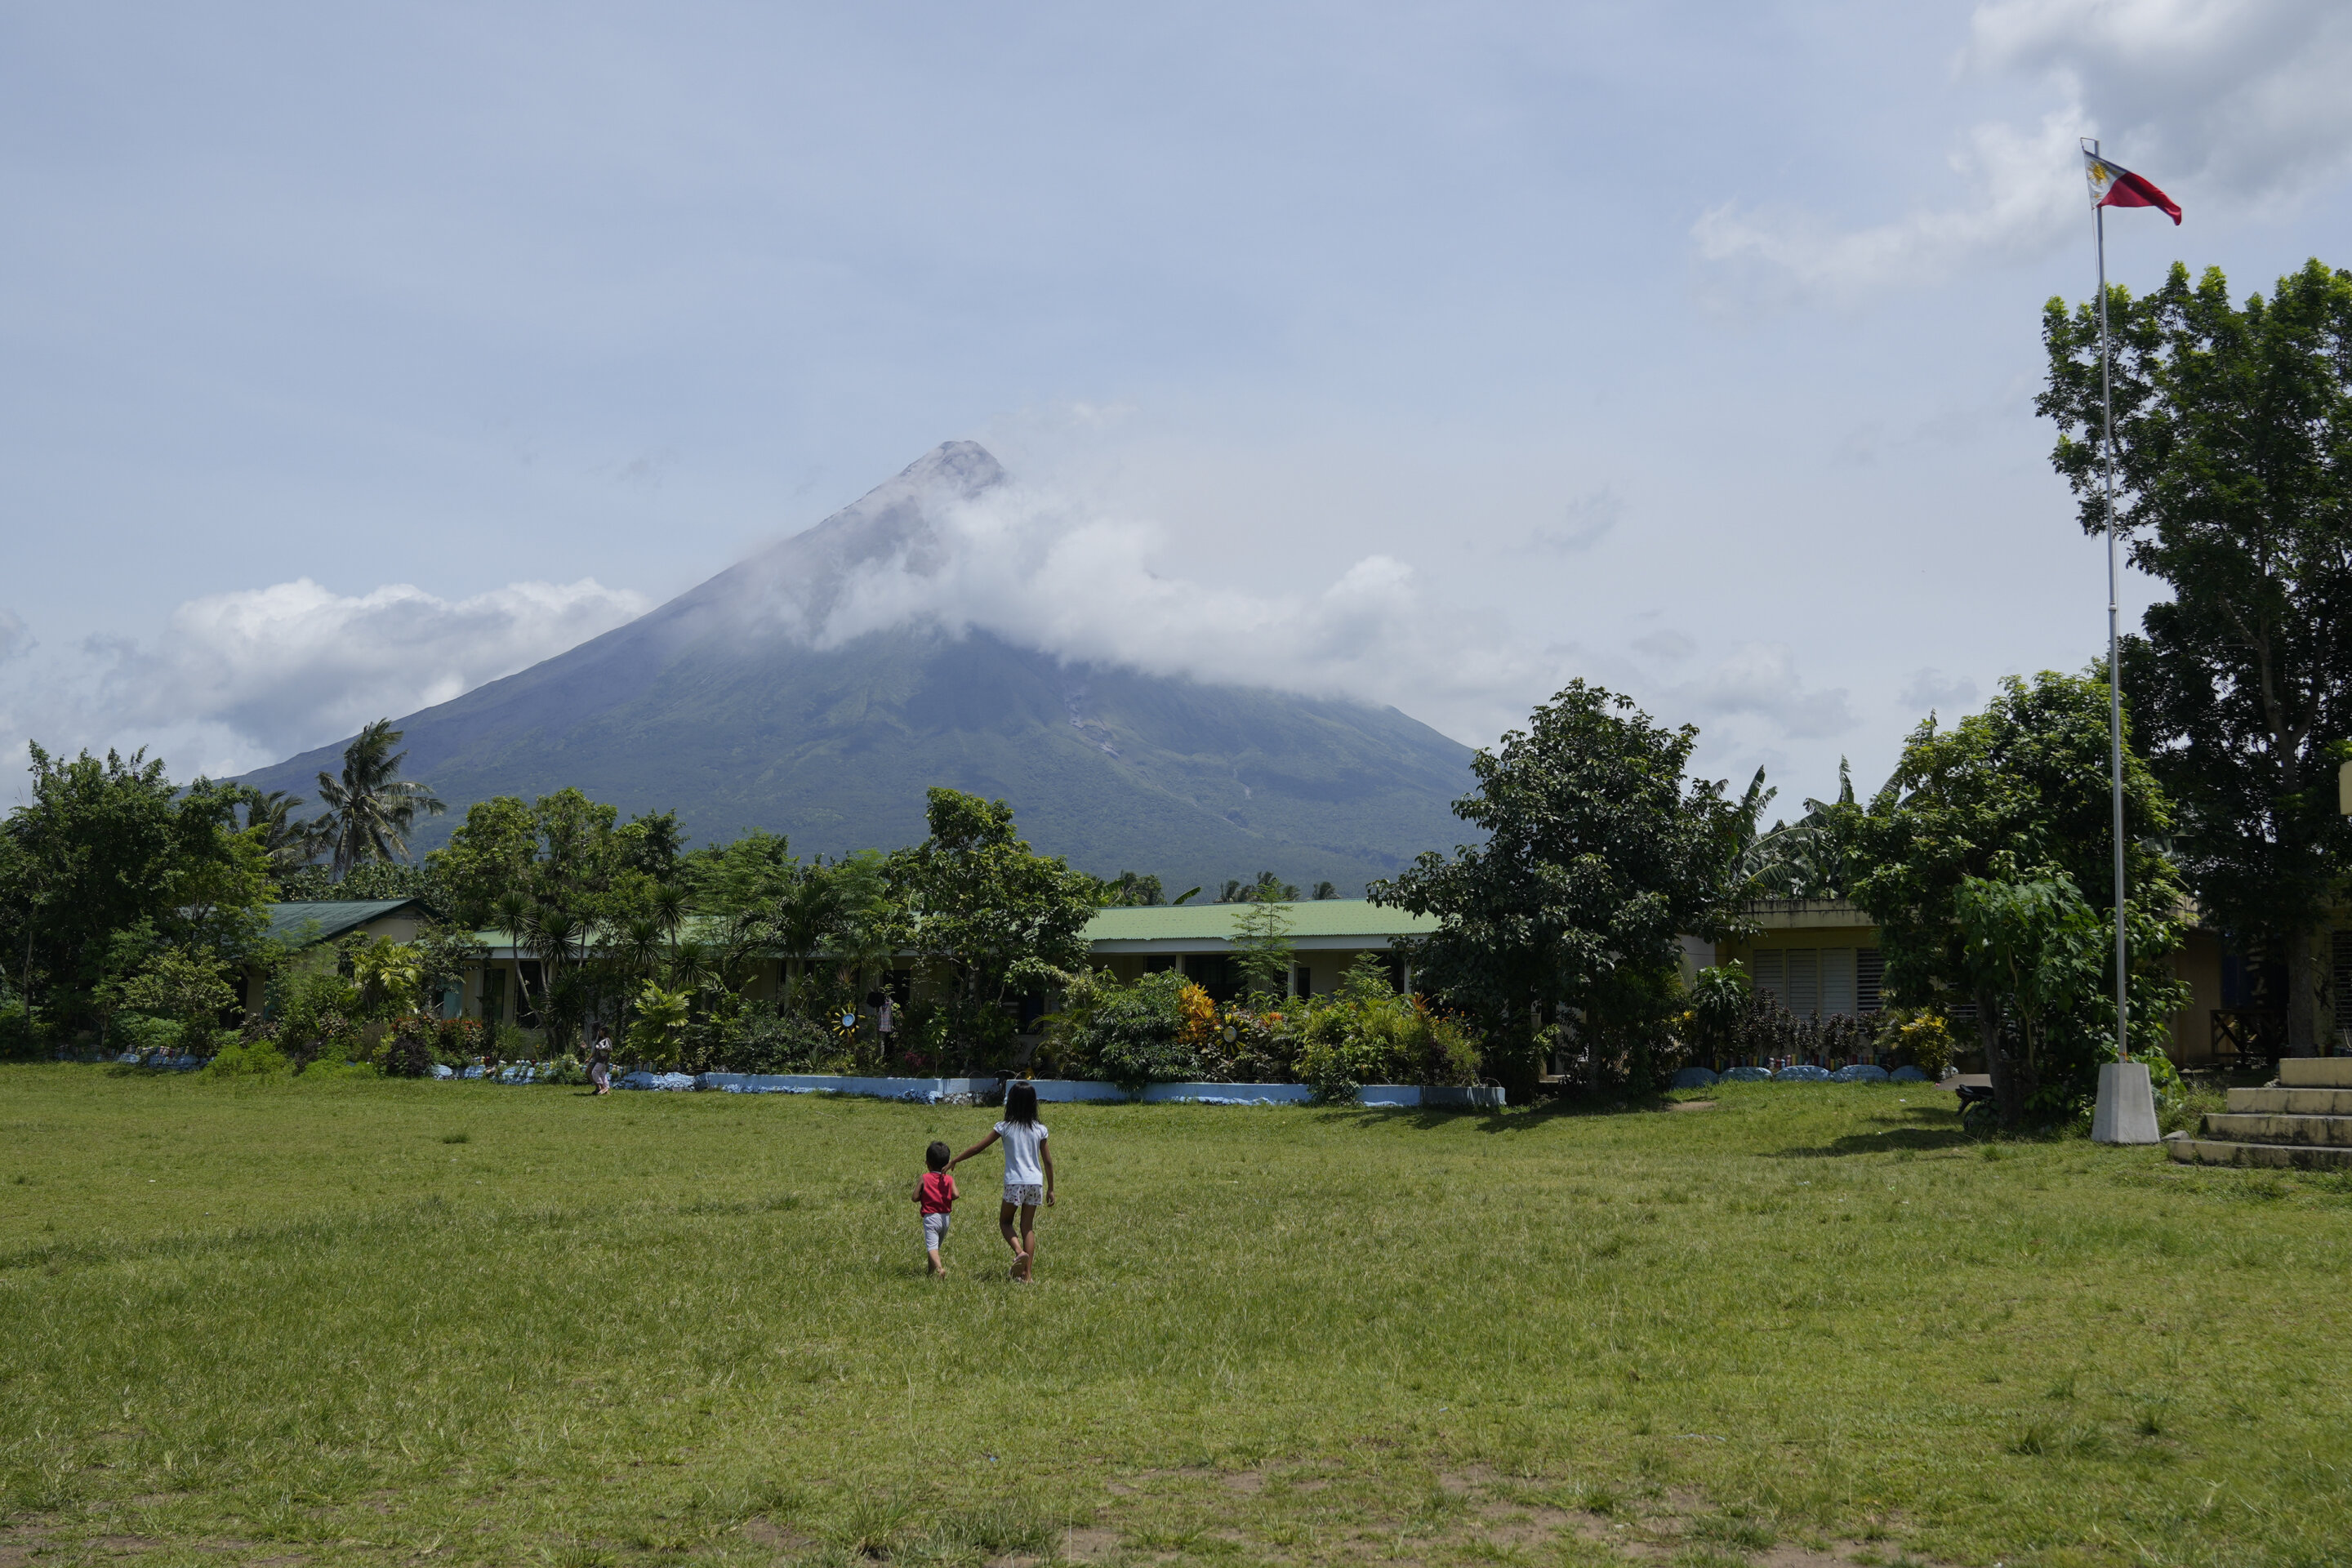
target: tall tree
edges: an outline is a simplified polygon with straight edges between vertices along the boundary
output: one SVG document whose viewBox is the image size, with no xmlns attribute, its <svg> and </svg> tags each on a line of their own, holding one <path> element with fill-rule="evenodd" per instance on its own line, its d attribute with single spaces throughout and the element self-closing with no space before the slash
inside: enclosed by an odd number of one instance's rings
<svg viewBox="0 0 2352 1568">
<path fill-rule="evenodd" d="M 1296 951 L 1290 935 L 1293 911 L 1291 901 L 1280 896 L 1286 889 L 1260 887 L 1246 890 L 1234 919 L 1229 943 L 1235 964 L 1247 976 L 1255 991 L 1278 995 L 1286 992 Z"/>
<path fill-rule="evenodd" d="M 1422 984 L 1477 1018 L 1489 1043 L 1488 1059 L 1530 1088 L 1558 1030 L 1572 1011 L 1594 1037 L 1639 1043 L 1664 1025 L 1660 1010 L 1679 968 L 1681 934 L 1715 935 L 1727 924 L 1738 841 L 1737 816 L 1720 782 L 1684 780 L 1696 729 L 1659 727 L 1625 697 L 1576 680 L 1470 764 L 1478 788 L 1454 805 L 1455 815 L 1487 833 L 1484 845 L 1460 847 L 1450 858 L 1429 851 L 1398 876 L 1371 884 L 1371 901 L 1440 918 L 1438 931 L 1397 944 L 1409 954 Z"/>
<path fill-rule="evenodd" d="M 567 1045 L 583 1021 L 620 1002 L 634 967 L 632 931 L 639 922 L 658 921 L 660 885 L 640 868 L 646 834 L 635 831 L 647 818 L 619 826 L 615 808 L 567 788 L 530 803 L 506 795 L 475 803 L 446 847 L 428 856 L 428 865 L 445 889 L 454 918 L 466 926 L 494 924 L 506 931 L 537 961 L 537 982 L 521 999 L 540 1014 L 553 1044 Z M 671 952 L 677 949 L 676 922 L 669 929 Z M 682 911 L 685 890 L 672 889 Z"/>
<path fill-rule="evenodd" d="M 2106 688 L 2100 678 L 2043 672 L 2031 684 L 2010 677 L 1985 710 L 1944 730 L 1932 716 L 1909 737 L 1895 775 L 1850 826 L 1858 875 L 1852 895 L 1879 925 L 1889 997 L 1914 1005 L 1972 1007 L 2005 1122 L 2013 1124 L 2035 1106 L 2063 1112 L 2091 1086 L 2103 1028 L 2111 1052 L 2113 1007 L 2099 987 L 2070 994 L 2085 1005 L 2063 1060 L 2042 1050 L 2054 982 L 2018 983 L 2029 938 L 2050 949 L 2030 962 L 2039 973 L 2059 963 L 2058 939 L 2073 942 L 2082 921 L 2058 918 L 2076 898 L 2096 921 L 2114 919 L 2110 858 Z M 2155 847 L 2171 824 L 2165 798 L 2146 764 L 2126 751 L 2126 796 L 2132 928 L 2132 1027 L 2136 1051 L 2161 1052 L 2176 998 L 2165 956 L 2178 937 L 2172 922 L 2182 895 L 2175 872 Z M 1988 883 L 2045 890 L 1997 896 Z"/>
<path fill-rule="evenodd" d="M 1096 910 L 1094 879 L 1070 869 L 1061 858 L 1039 856 L 1015 835 L 1013 810 L 1007 804 L 935 786 L 927 793 L 928 839 L 888 858 L 889 879 L 907 912 L 915 950 L 933 957 L 948 973 L 949 1039 L 969 1062 L 1003 1048 L 1014 1030 L 1009 1006 L 1024 994 L 1043 992 L 1085 964 L 1088 951 L 1080 933 Z"/>
<path fill-rule="evenodd" d="M 327 846 L 321 821 L 298 819 L 292 813 L 303 804 L 302 797 L 279 790 L 265 792 L 247 786 L 239 787 L 247 831 L 257 834 L 273 875 L 283 876 L 309 864 Z"/>
<path fill-rule="evenodd" d="M 418 811 L 439 816 L 445 806 L 425 784 L 398 777 L 406 752 L 394 752 L 403 732 L 392 728 L 387 718 L 368 724 L 346 749 L 340 780 L 322 771 L 318 776 L 320 797 L 327 810 L 320 824 L 338 877 L 361 861 L 408 859 L 407 837 Z"/>
<path fill-rule="evenodd" d="M 54 1005 L 56 1021 L 70 1028 L 98 1008 L 92 988 L 114 973 L 110 958 L 118 934 L 145 927 L 158 942 L 222 963 L 243 957 L 257 939 L 269 890 L 265 858 L 257 836 L 239 830 L 234 819 L 237 791 L 201 781 L 183 791 L 170 783 L 162 762 L 139 753 L 60 759 L 33 745 L 31 801 L 11 812 L 4 827 L 11 850 L 0 858 L 0 925 L 8 932 L 7 962 L 14 985 L 27 1000 Z"/>
<path fill-rule="evenodd" d="M 2172 599 L 2151 607 L 2124 650 L 2124 675 L 2152 769 L 2176 804 L 2176 849 L 2203 910 L 2241 941 L 2275 950 L 2288 972 L 2290 1048 L 2313 1051 L 2326 971 L 2314 952 L 2336 881 L 2352 864 L 2352 834 L 2336 810 L 2332 777 L 2352 731 L 2352 275 L 2313 262 L 2237 307 L 2219 268 L 2195 281 L 2177 264 L 2162 288 L 2142 300 L 2111 288 L 2117 526 L 2134 565 L 2169 584 Z M 2079 496 L 2084 531 L 2105 531 L 2097 310 L 2051 300 L 2043 316 L 2050 379 L 2036 406 L 2059 426 L 2053 461 Z"/>
</svg>

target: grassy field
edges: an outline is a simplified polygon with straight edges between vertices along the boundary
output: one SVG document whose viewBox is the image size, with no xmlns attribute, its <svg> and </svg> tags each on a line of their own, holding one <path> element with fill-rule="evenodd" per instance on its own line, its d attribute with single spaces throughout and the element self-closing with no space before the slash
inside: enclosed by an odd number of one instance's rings
<svg viewBox="0 0 2352 1568">
<path fill-rule="evenodd" d="M 1726 1086 L 1711 1105 L 1612 1114 L 1467 1114 L 1167 1107 L 1053 1109 L 1064 1202 L 1046 1216 L 1036 1284 L 1005 1281 L 986 1156 L 949 1248 L 953 1279 L 927 1281 L 910 1202 L 925 1142 L 977 1138 L 991 1112 L 778 1097 L 622 1095 L 384 1080 L 244 1085 L 30 1066 L 0 1071 L 0 1563 L 974 1563 L 1017 1556 L 1140 1562 L 2315 1564 L 2352 1559 L 2352 1187 L 2319 1176 L 2179 1169 L 2153 1151 L 1963 1141 L 1944 1095 L 1863 1086 Z"/>
</svg>

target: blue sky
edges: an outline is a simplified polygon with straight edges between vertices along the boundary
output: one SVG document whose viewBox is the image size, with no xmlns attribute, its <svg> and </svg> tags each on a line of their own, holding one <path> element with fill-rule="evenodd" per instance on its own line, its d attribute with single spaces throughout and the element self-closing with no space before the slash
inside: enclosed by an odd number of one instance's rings
<svg viewBox="0 0 2352 1568">
<path fill-rule="evenodd" d="M 2091 292 L 2089 224 L 2072 140 L 2086 132 L 2184 203 L 2184 227 L 2137 212 L 2111 223 L 2113 276 L 2146 288 L 2177 258 L 2259 288 L 2311 255 L 2352 266 L 2352 10 L 2294 0 L 2052 0 L 2043 5 L 1230 5 L 1163 13 L 1092 6 L 10 7 L 0 33 L 0 745 L 153 744 L 181 774 L 270 761 L 543 658 L 820 519 L 945 438 L 980 439 L 1022 478 L 1037 535 L 1116 538 L 1081 590 L 1101 608 L 1068 651 L 1387 701 L 1479 743 L 1576 673 L 1631 689 L 1660 718 L 1701 725 L 1703 766 L 1740 778 L 1762 763 L 1793 798 L 1832 788 L 1841 754 L 1874 784 L 1921 714 L 1979 705 L 2004 672 L 2082 666 L 2104 647 L 2104 565 L 2045 461 L 2051 433 L 2032 417 L 2042 300 Z M 1171 581 L 1197 589 L 1200 615 L 1166 614 Z"/>
</svg>

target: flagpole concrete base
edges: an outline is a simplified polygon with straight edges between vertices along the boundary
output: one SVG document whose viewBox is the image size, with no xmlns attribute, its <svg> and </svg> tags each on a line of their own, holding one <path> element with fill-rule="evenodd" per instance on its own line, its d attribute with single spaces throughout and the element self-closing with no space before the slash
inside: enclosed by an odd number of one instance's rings
<svg viewBox="0 0 2352 1568">
<path fill-rule="evenodd" d="M 2113 1144 L 2154 1144 L 2160 1142 L 2149 1070 L 2144 1062 L 2105 1063 L 2100 1067 L 2092 1131 L 2093 1142 Z"/>
</svg>

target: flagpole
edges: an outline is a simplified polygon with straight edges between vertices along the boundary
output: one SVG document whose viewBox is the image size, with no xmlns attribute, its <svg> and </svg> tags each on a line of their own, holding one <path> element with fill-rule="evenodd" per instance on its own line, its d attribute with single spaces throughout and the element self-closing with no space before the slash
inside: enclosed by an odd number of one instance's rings
<svg viewBox="0 0 2352 1568">
<path fill-rule="evenodd" d="M 2129 1062 L 2126 858 L 2119 655 L 2119 608 L 2117 549 L 2114 501 L 2114 458 L 2107 286 L 2104 257 L 2104 205 L 2094 205 L 2102 374 L 2104 489 L 2107 561 L 2111 752 L 2111 784 L 2114 903 L 2116 928 L 2116 984 L 2117 1061 Z"/>
<path fill-rule="evenodd" d="M 2146 1144 L 2160 1141 L 2149 1068 L 2130 1058 L 2129 1040 L 2124 768 L 2120 675 L 2119 552 L 2115 506 L 2115 459 L 2112 398 L 2112 359 L 2108 293 L 2105 262 L 2104 209 L 2116 176 L 2100 159 L 2098 142 L 2085 138 L 2083 143 L 2091 173 L 2097 266 L 2103 439 L 2102 468 L 2107 559 L 2110 761 L 2116 946 L 2116 1062 L 2100 1065 L 2092 1126 L 2092 1140 L 2101 1143 Z M 2134 186 L 2134 195 L 2145 198 L 2148 189 Z"/>
</svg>

